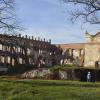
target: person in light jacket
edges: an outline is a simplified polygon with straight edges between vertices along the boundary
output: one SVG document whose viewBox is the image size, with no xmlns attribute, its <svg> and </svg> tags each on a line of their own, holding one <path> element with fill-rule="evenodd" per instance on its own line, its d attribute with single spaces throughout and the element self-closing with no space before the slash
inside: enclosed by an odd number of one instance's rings
<svg viewBox="0 0 100 100">
<path fill-rule="evenodd" d="M 91 82 L 91 73 L 89 71 L 87 74 L 87 82 Z"/>
</svg>

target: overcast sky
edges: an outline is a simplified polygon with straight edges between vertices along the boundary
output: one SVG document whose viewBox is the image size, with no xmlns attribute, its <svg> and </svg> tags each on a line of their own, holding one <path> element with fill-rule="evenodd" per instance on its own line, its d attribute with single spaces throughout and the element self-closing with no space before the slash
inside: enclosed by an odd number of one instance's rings
<svg viewBox="0 0 100 100">
<path fill-rule="evenodd" d="M 86 30 L 91 33 L 94 34 L 99 31 L 100 31 L 100 29 L 99 25 L 82 24 L 80 20 L 73 24 L 71 23 L 69 14 L 66 12 L 68 8 L 58 0 L 16 0 L 17 6 L 17 15 L 21 20 L 23 27 L 25 27 L 26 31 L 22 33 L 24 34 L 28 34 L 30 36 L 38 37 L 38 36 L 42 38 L 51 39 L 53 44 L 70 43 L 77 43 L 84 42 L 84 34 Z M 72 8 L 70 5 L 70 9 Z"/>
</svg>

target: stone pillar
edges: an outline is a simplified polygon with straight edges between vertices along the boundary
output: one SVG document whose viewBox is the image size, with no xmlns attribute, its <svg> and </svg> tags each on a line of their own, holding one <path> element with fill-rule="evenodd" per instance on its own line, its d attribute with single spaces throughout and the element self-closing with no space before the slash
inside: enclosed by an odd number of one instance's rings
<svg viewBox="0 0 100 100">
<path fill-rule="evenodd" d="M 10 64 L 12 67 L 12 47 L 10 47 Z"/>
<path fill-rule="evenodd" d="M 0 50 L 3 50 L 3 46 L 4 45 L 0 44 Z"/>
<path fill-rule="evenodd" d="M 34 37 L 32 35 L 32 40 L 34 40 Z"/>
<path fill-rule="evenodd" d="M 1 62 L 4 63 L 4 56 L 1 56 Z"/>
<path fill-rule="evenodd" d="M 69 49 L 70 56 L 73 56 L 73 49 Z"/>
<path fill-rule="evenodd" d="M 21 37 L 21 34 L 19 34 L 19 37 Z"/>
<path fill-rule="evenodd" d="M 38 37 L 38 42 L 40 39 L 40 37 Z"/>
<path fill-rule="evenodd" d="M 79 49 L 79 58 L 81 55 L 81 49 Z"/>
<path fill-rule="evenodd" d="M 82 49 L 80 49 L 80 56 L 84 56 L 84 50 Z"/>
<path fill-rule="evenodd" d="M 44 41 L 45 43 L 45 39 L 44 37 Z"/>
<path fill-rule="evenodd" d="M 3 52 L 3 47 L 4 45 L 2 43 L 2 50 Z"/>
<path fill-rule="evenodd" d="M 8 56 L 7 59 L 7 63 L 10 64 L 10 58 L 12 57 Z"/>
<path fill-rule="evenodd" d="M 69 56 L 71 56 L 71 49 L 69 49 Z"/>
<path fill-rule="evenodd" d="M 27 39 L 27 35 L 25 35 L 26 40 Z"/>
<path fill-rule="evenodd" d="M 15 64 L 15 60 L 16 59 L 12 58 L 12 66 L 16 65 Z"/>
<path fill-rule="evenodd" d="M 20 48 L 20 52 L 21 54 L 21 49 L 23 48 L 19 47 Z"/>
</svg>

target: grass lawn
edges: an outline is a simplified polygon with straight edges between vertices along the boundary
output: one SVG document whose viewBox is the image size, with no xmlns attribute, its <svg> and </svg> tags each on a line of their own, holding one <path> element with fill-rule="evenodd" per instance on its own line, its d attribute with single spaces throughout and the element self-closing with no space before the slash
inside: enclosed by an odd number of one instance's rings
<svg viewBox="0 0 100 100">
<path fill-rule="evenodd" d="M 85 83 L 74 81 L 55 80 L 10 80 L 10 79 L 8 80 L 0 79 L 0 100 L 100 100 L 100 83 Z"/>
</svg>

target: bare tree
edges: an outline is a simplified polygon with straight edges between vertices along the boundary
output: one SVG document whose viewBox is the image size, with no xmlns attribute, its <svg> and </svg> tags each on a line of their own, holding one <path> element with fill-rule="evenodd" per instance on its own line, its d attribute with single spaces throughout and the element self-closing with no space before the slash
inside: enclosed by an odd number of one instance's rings
<svg viewBox="0 0 100 100">
<path fill-rule="evenodd" d="M 71 12 L 72 16 L 71 20 L 74 21 L 78 18 L 80 18 L 80 17 L 84 19 L 84 22 L 88 22 L 92 24 L 100 24 L 100 0 L 61 0 L 66 4 L 72 4 L 73 5 L 72 9 L 73 8 L 75 9 L 73 10 L 70 8 L 71 9 L 70 14 Z"/>
<path fill-rule="evenodd" d="M 16 31 L 14 30 L 20 29 L 20 28 L 17 22 L 15 14 L 15 8 L 14 10 L 15 6 L 15 0 L 0 0 L 0 31 L 5 32 L 6 31 L 7 32 L 11 31 L 10 32 Z"/>
</svg>

